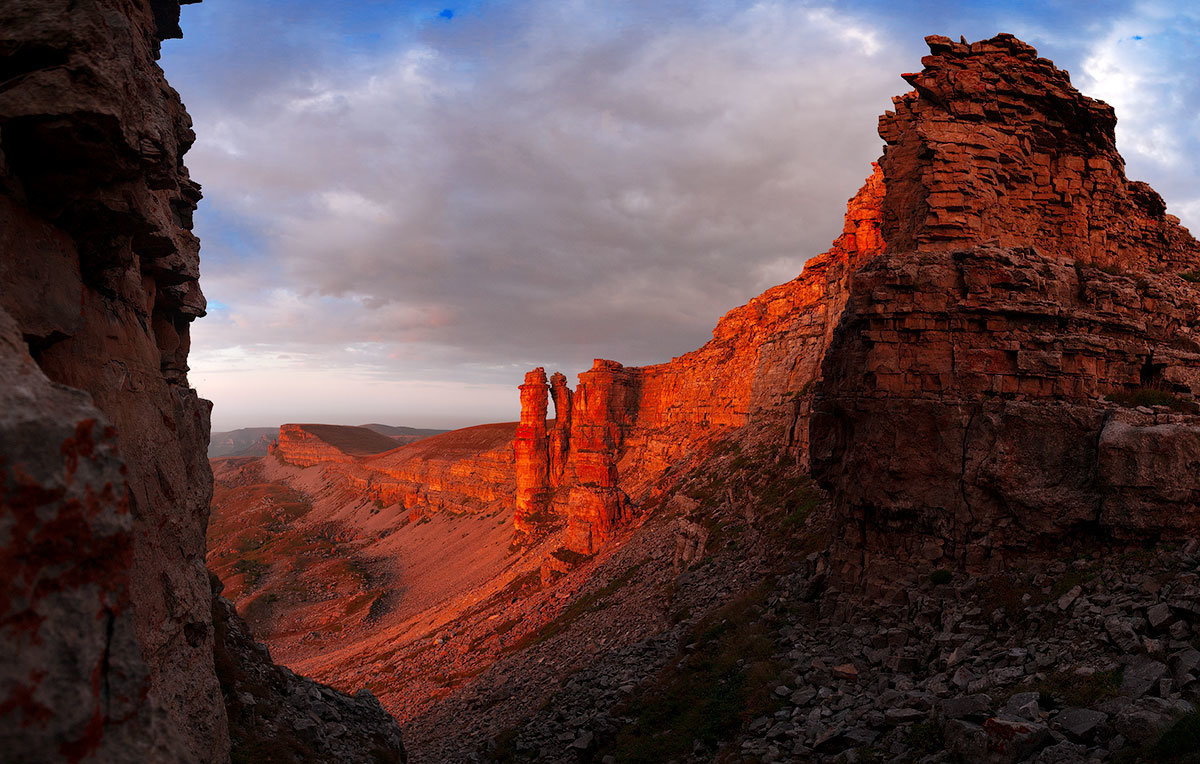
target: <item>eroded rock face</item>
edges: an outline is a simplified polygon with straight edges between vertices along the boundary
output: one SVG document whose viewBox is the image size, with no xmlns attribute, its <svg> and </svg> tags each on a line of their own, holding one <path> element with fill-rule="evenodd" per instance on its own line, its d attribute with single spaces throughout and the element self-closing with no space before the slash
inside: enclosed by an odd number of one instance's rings
<svg viewBox="0 0 1200 764">
<path fill-rule="evenodd" d="M 905 76 L 918 90 L 896 100 L 897 112 L 882 118 L 885 252 L 854 274 L 848 304 L 825 358 L 811 425 L 814 474 L 831 490 L 841 516 L 845 557 L 851 569 L 893 561 L 995 567 L 1012 558 L 1098 537 L 1136 542 L 1196 533 L 1199 496 L 1191 465 L 1200 464 L 1200 417 L 1193 415 L 1200 380 L 1200 290 L 1176 273 L 1200 265 L 1200 247 L 1146 186 L 1125 180 L 1113 140 L 1112 109 L 1071 89 L 1066 75 L 1009 35 L 967 46 L 932 37 L 924 72 Z M 1136 405 L 1143 401 L 1169 404 L 1154 408 Z"/>
<path fill-rule="evenodd" d="M 0 674 L 0 754 L 5 761 L 139 761 L 220 762 L 229 760 L 228 716 L 214 665 L 213 597 L 204 565 L 204 541 L 213 481 L 206 456 L 210 404 L 187 385 L 189 325 L 206 310 L 198 284 L 198 241 L 189 229 L 200 192 L 181 161 L 194 139 L 190 119 L 156 63 L 161 39 L 179 35 L 179 0 L 14 0 L 0 5 L 0 363 L 0 563 L 10 582 L 0 603 L 0 646 L 7 656 Z"/>
<path fill-rule="evenodd" d="M 361 456 L 383 452 L 399 447 L 398 443 L 388 437 L 363 427 L 314 424 L 285 424 L 280 427 L 279 437 L 268 447 L 268 453 L 283 461 L 296 466 L 306 467 L 324 463 L 351 463 Z"/>
<path fill-rule="evenodd" d="M 130 598 L 130 565 L 133 555 L 132 521 L 124 466 L 119 457 L 115 431 L 85 393 L 50 382 L 29 355 L 14 321 L 0 308 L 0 508 L 0 571 L 6 583 L 0 599 L 0 640 L 8 656 L 0 665 L 0 747 L 7 762 L 179 760 L 181 742 L 171 735 L 156 704 L 146 702 L 149 672 L 139 650 Z"/>
<path fill-rule="evenodd" d="M 551 377 L 557 419 L 546 434 L 546 385 L 544 371 L 535 369 L 522 387 L 522 424 L 533 437 L 517 443 L 517 482 L 525 491 L 524 517 L 546 513 L 567 518 L 569 546 L 577 552 L 592 552 L 629 519 L 672 463 L 697 452 L 719 435 L 747 423 L 753 413 L 778 421 L 801 463 L 808 460 L 808 414 L 821 359 L 846 298 L 850 273 L 883 248 L 880 229 L 883 176 L 878 166 L 848 206 L 843 233 L 828 252 L 808 260 L 799 278 L 769 290 L 744 306 L 728 311 L 714 330 L 714 339 L 701 348 L 664 364 L 630 368 L 613 361 L 596 359 L 593 368 L 580 374 L 578 387 L 571 392 L 562 373 Z"/>
<path fill-rule="evenodd" d="M 726 314 L 707 346 L 664 364 L 634 369 L 600 360 L 575 389 L 565 447 L 545 434 L 545 376 L 538 378 L 538 404 L 522 411 L 538 435 L 525 443 L 517 468 L 526 504 L 567 516 L 571 548 L 590 552 L 627 518 L 671 464 L 752 417 L 785 425 L 785 438 L 801 464 L 809 465 L 811 440 L 815 469 L 843 505 L 854 548 L 886 547 L 881 538 L 904 538 L 904 552 L 924 559 L 990 557 L 995 543 L 1016 551 L 1081 526 L 1134 535 L 1192 528 L 1166 497 L 1191 497 L 1190 483 L 1160 489 L 1149 476 L 1157 469 L 1181 469 L 1191 459 L 1191 419 L 1175 414 L 1116 427 L 1107 394 L 1135 395 L 1146 388 L 1190 398 L 1197 390 L 1196 289 L 1175 274 L 1200 264 L 1200 247 L 1146 184 L 1128 181 L 1115 146 L 1113 109 L 1074 90 L 1067 75 L 1010 34 L 968 45 L 933 36 L 922 72 L 903 76 L 916 88 L 879 120 L 886 153 L 848 208 L 844 232 L 830 251 L 808 262 L 801 276 Z M 1169 436 L 1172 446 L 1148 445 Z"/>
<path fill-rule="evenodd" d="M 211 762 L 227 756 L 226 719 L 212 663 L 213 640 L 203 541 L 212 481 L 205 456 L 209 407 L 186 382 L 189 322 L 204 314 L 205 302 L 198 286 L 198 242 L 189 229 L 200 188 L 190 180 L 180 158 L 194 140 L 188 116 L 155 61 L 160 39 L 177 33 L 178 2 L 7 2 L 0 11 L 0 50 L 5 58 L 5 86 L 0 95 L 0 245 L 0 306 L 13 317 L 34 361 L 49 380 L 86 392 L 116 433 L 113 442 L 128 472 L 124 480 L 132 530 L 127 577 L 134 631 L 149 673 L 146 691 L 164 707 L 189 756 Z M 86 545 L 89 539 L 64 532 L 63 544 Z"/>
<path fill-rule="evenodd" d="M 880 118 L 879 134 L 888 143 L 881 161 L 887 190 L 883 207 L 883 233 L 890 251 L 954 249 L 990 240 L 1003 246 L 1030 246 L 1054 258 L 1143 270 L 1193 267 L 1200 249 L 1148 184 L 1128 181 L 1114 139 L 1116 117 L 1110 105 L 1084 96 L 1070 85 L 1069 75 L 1010 34 L 967 45 L 937 35 L 926 38 L 932 54 L 922 59 L 922 72 L 902 75 L 916 90 L 894 99 L 895 109 Z"/>
</svg>

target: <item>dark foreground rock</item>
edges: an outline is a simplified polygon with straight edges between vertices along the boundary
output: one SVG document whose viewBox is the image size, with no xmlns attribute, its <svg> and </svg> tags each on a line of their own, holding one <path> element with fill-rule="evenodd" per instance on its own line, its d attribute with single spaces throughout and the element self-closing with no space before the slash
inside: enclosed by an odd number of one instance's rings
<svg viewBox="0 0 1200 764">
<path fill-rule="evenodd" d="M 407 761 L 398 724 L 366 688 L 352 697 L 272 663 L 268 648 L 254 640 L 247 624 L 239 617 L 232 603 L 220 596 L 221 582 L 213 575 L 213 621 L 216 638 L 215 664 L 230 722 L 232 759 L 236 762 L 268 761 L 283 764 L 306 762 L 344 762 L 348 764 L 403 764 Z"/>
<path fill-rule="evenodd" d="M 5 762 L 226 762 L 231 740 L 242 741 L 266 721 L 245 712 L 236 693 L 228 715 L 223 691 L 243 677 L 286 677 L 254 654 L 214 639 L 214 598 L 203 561 L 213 478 L 206 456 L 210 406 L 187 382 L 190 322 L 206 314 L 199 283 L 199 242 L 190 229 L 200 191 L 181 160 L 195 138 L 189 116 L 156 62 L 163 39 L 179 36 L 180 0 L 8 0 L 0 4 L 0 343 L 0 650 L 0 758 Z M 303 751 L 309 759 L 354 761 L 359 754 L 403 761 L 398 729 L 368 699 L 322 694 L 340 721 L 313 708 L 293 691 L 313 687 L 295 678 L 260 685 L 280 751 Z M 214 650 L 232 684 L 218 683 Z M 222 626 L 222 639 L 239 630 Z"/>
</svg>

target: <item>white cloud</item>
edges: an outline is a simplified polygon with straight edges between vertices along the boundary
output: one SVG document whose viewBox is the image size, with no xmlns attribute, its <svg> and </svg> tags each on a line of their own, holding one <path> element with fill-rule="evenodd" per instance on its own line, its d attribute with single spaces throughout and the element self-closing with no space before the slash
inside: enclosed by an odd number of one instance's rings
<svg viewBox="0 0 1200 764">
<path fill-rule="evenodd" d="M 874 121 L 897 89 L 900 60 L 868 23 L 831 8 L 770 1 L 696 17 L 622 4 L 625 14 L 584 4 L 537 2 L 462 18 L 371 62 L 296 68 L 294 76 L 255 82 L 252 94 L 224 94 L 222 102 L 192 104 L 200 138 L 188 161 L 215 206 L 251 226 L 265 251 L 231 273 L 205 272 L 205 291 L 230 308 L 194 327 L 194 378 L 204 394 L 238 347 L 238 369 L 260 354 L 296 369 L 352 362 L 396 379 L 442 378 L 514 384 L 514 364 L 564 365 L 570 373 L 600 354 L 636 364 L 664 360 L 702 344 L 719 315 L 774 283 L 791 278 L 840 231 L 844 200 L 854 192 L 880 150 Z"/>
<path fill-rule="evenodd" d="M 1194 180 L 1200 167 L 1200 132 L 1196 128 L 1196 104 L 1200 102 L 1200 83 L 1194 75 L 1200 68 L 1200 12 L 1177 4 L 1162 2 L 1139 2 L 1126 13 L 1110 21 L 1088 48 L 1079 85 L 1085 93 L 1109 102 L 1116 110 L 1118 148 L 1126 158 L 1129 177 L 1150 180 L 1167 201 L 1170 210 L 1194 228 L 1200 225 L 1194 206 L 1184 202 L 1194 194 Z"/>
</svg>

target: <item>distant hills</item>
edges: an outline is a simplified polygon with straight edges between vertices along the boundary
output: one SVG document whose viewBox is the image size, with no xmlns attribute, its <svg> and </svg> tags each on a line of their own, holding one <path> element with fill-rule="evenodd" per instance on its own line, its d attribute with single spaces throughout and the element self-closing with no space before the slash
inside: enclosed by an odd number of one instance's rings
<svg viewBox="0 0 1200 764">
<path fill-rule="evenodd" d="M 278 438 L 280 427 L 252 427 L 212 433 L 207 455 L 211 458 L 238 456 L 265 456 L 268 452 L 268 446 Z M 406 445 L 429 436 L 441 434 L 448 431 L 439 429 L 427 429 L 371 423 L 359 426 L 390 438 L 398 445 Z"/>
</svg>

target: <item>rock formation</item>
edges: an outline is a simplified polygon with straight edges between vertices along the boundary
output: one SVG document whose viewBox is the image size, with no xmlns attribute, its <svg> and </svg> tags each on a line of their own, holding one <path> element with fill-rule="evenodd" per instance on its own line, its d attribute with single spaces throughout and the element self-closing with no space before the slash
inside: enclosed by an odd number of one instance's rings
<svg viewBox="0 0 1200 764">
<path fill-rule="evenodd" d="M 79 7 L 67 2 L 7 3 L 0 17 L 0 46 L 6 61 L 6 85 L 0 93 L 0 146 L 3 156 L 0 202 L 0 305 L 16 322 L 31 362 L 51 381 L 86 392 L 114 430 L 116 449 L 128 473 L 123 481 L 131 522 L 126 573 L 132 607 L 126 610 L 149 672 L 144 690 L 165 709 L 183 747 L 198 759 L 221 760 L 227 747 L 225 713 L 212 663 L 211 598 L 203 562 L 203 540 L 212 483 L 205 456 L 209 407 L 186 384 L 189 323 L 206 310 L 198 284 L 198 242 L 189 230 L 199 191 L 179 159 L 195 139 L 186 113 L 155 62 L 160 39 L 177 32 L 178 3 L 97 3 Z M 89 724 L 103 728 L 131 713 L 115 707 Z M 101 744 L 103 729 L 89 729 L 92 743 L 81 743 L 81 755 Z M 61 543 L 71 546 L 88 542 L 63 529 Z M 18 646 L 23 661 L 34 657 Z"/>
<path fill-rule="evenodd" d="M 14 586 L 0 603 L 0 641 L 10 657 L 0 675 L 0 745 L 7 761 L 225 761 L 230 754 L 226 710 L 213 660 L 212 595 L 204 565 L 204 540 L 212 482 L 206 455 L 210 407 L 186 383 L 189 325 L 206 311 L 198 283 L 198 241 L 189 229 L 200 192 L 180 160 L 194 140 L 190 119 L 156 63 L 161 39 L 178 35 L 179 2 L 170 0 L 18 1 L 0 5 L 0 53 L 4 73 L 0 99 L 0 389 L 4 404 L 0 414 L 0 556 Z"/>
<path fill-rule="evenodd" d="M 400 447 L 394 440 L 364 427 L 314 424 L 283 424 L 280 429 L 278 437 L 268 449 L 268 453 L 274 454 L 281 460 L 294 465 L 304 467 L 322 463 L 352 463 L 360 456 L 379 453 Z"/>
<path fill-rule="evenodd" d="M 676 460 L 751 418 L 784 423 L 786 441 L 802 465 L 810 464 L 810 426 L 815 470 L 844 508 L 849 548 L 884 547 L 883 536 L 904 535 L 906 554 L 927 560 L 990 555 L 993 542 L 1023 550 L 1082 526 L 1129 537 L 1190 530 L 1195 524 L 1169 503 L 1194 507 L 1197 496 L 1190 477 L 1168 482 L 1155 477 L 1164 468 L 1189 471 L 1195 440 L 1187 414 L 1117 408 L 1103 396 L 1136 397 L 1146 389 L 1189 398 L 1197 391 L 1196 289 L 1176 274 L 1200 266 L 1200 247 L 1147 184 L 1128 181 L 1115 146 L 1113 109 L 1077 93 L 1066 74 L 1010 34 L 969 45 L 931 36 L 923 71 L 903 77 L 915 87 L 879 120 L 886 152 L 848 208 L 844 232 L 830 251 L 809 261 L 801 275 L 724 316 L 705 347 L 664 364 L 634 369 L 603 360 L 579 377 L 564 443 L 545 436 L 545 376 L 539 369 L 523 389 L 522 421 L 532 435 L 520 447 L 517 469 L 525 514 L 554 510 L 568 519 L 570 547 L 587 553 L 606 539 Z M 1171 446 L 1140 447 L 1169 435 Z"/>
<path fill-rule="evenodd" d="M 299 468 L 321 467 L 327 487 L 363 501 L 375 502 L 381 506 L 399 505 L 411 512 L 412 520 L 429 511 L 447 510 L 458 514 L 479 511 L 497 502 L 514 501 L 514 424 L 502 423 L 465 428 L 418 439 L 406 446 L 364 427 L 302 424 L 283 424 L 278 440 L 270 447 L 268 458 Z"/>
<path fill-rule="evenodd" d="M 883 176 L 878 166 L 848 205 L 843 232 L 828 252 L 810 259 L 799 278 L 774 288 L 726 314 L 714 330 L 713 341 L 668 363 L 645 367 L 628 367 L 598 358 L 591 370 L 581 373 L 573 394 L 561 373 L 552 376 L 557 421 L 546 435 L 546 382 L 543 370 L 531 372 L 522 388 L 522 426 L 529 436 L 517 446 L 517 482 L 523 489 L 518 528 L 526 527 L 525 517 L 555 515 L 568 519 L 568 547 L 583 553 L 592 552 L 632 515 L 636 501 L 646 496 L 671 464 L 694 453 L 719 435 L 744 425 L 757 413 L 786 423 L 789 440 L 802 464 L 808 461 L 808 415 L 820 362 L 846 298 L 850 273 L 883 248 L 880 231 Z"/>
<path fill-rule="evenodd" d="M 1200 390 L 1200 290 L 1177 273 L 1200 266 L 1200 247 L 1148 186 L 1126 180 L 1114 145 L 1112 108 L 1075 92 L 1065 74 L 1010 35 L 967 46 L 933 36 L 923 72 L 904 76 L 917 90 L 896 100 L 896 112 L 882 118 L 885 252 L 854 275 L 848 306 L 824 362 L 812 427 L 814 473 L 832 490 L 843 518 L 846 555 L 868 565 L 876 552 L 918 564 L 1002 565 L 1006 558 L 1096 536 L 1141 541 L 1196 532 L 1200 490 L 1193 465 L 1200 463 L 1200 422 L 1193 399 Z"/>
</svg>

